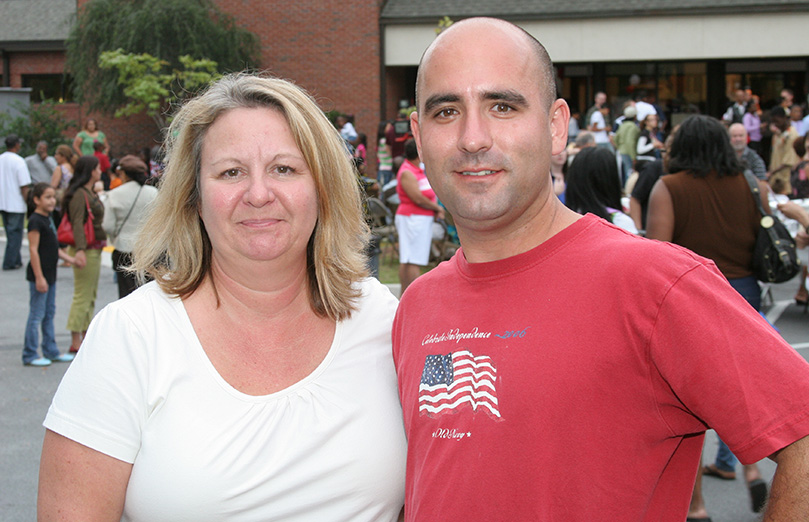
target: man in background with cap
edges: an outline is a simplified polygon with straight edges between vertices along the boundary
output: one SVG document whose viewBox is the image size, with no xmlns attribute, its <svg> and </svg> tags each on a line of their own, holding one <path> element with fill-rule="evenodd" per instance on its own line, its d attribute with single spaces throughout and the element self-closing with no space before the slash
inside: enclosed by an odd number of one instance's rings
<svg viewBox="0 0 809 522">
<path fill-rule="evenodd" d="M 27 209 L 26 200 L 31 178 L 25 161 L 18 153 L 21 146 L 21 140 L 14 134 L 5 137 L 7 151 L 0 155 L 0 209 L 6 233 L 7 242 L 2 266 L 3 270 L 12 270 L 22 267 L 21 247 L 23 236 L 25 214 Z"/>
</svg>

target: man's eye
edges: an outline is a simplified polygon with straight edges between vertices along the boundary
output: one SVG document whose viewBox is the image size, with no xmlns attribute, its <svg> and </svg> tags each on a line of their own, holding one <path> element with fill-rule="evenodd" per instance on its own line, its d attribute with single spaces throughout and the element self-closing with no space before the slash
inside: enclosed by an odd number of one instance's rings
<svg viewBox="0 0 809 522">
<path fill-rule="evenodd" d="M 455 109 L 449 108 L 446 108 L 439 110 L 436 115 L 436 117 L 443 118 L 449 117 L 453 115 L 457 112 Z"/>
<path fill-rule="evenodd" d="M 499 103 L 494 106 L 495 111 L 503 113 L 512 111 L 513 109 L 511 106 L 504 103 Z"/>
</svg>

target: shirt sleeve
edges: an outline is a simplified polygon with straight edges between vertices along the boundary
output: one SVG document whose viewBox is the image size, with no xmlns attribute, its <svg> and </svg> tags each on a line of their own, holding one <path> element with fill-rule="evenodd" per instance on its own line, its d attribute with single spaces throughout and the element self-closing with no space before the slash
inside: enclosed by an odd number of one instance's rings
<svg viewBox="0 0 809 522">
<path fill-rule="evenodd" d="M 694 429 L 695 420 L 715 430 L 744 464 L 753 463 L 809 434 L 809 365 L 726 281 L 712 263 L 707 262 L 691 270 L 673 283 L 662 302 L 650 344 L 651 360 L 661 380 L 656 388 L 662 415 L 675 434 L 685 434 Z"/>
<path fill-rule="evenodd" d="M 146 389 L 148 364 L 141 331 L 119 304 L 113 308 L 109 306 L 100 312 L 91 324 L 81 350 L 62 380 L 44 422 L 46 428 L 90 448 L 125 462 L 133 463 L 140 447 L 141 433 L 146 417 Z M 130 300 L 129 304 L 142 303 Z"/>
</svg>

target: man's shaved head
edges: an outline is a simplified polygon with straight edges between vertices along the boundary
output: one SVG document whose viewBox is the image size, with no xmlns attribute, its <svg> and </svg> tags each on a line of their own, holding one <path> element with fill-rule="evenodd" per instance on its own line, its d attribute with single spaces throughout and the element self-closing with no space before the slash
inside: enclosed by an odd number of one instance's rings
<svg viewBox="0 0 809 522">
<path fill-rule="evenodd" d="M 526 42 L 534 52 L 537 66 L 540 76 L 538 80 L 545 106 L 549 108 L 551 104 L 557 97 L 555 75 L 552 62 L 544 46 L 535 38 L 523 29 L 509 22 L 495 18 L 477 17 L 463 20 L 455 23 L 440 34 L 426 49 L 420 61 L 416 81 L 416 105 L 418 110 L 422 112 L 420 93 L 422 89 L 424 65 L 429 61 L 430 56 L 436 47 L 440 47 L 445 40 L 451 40 L 456 32 L 468 30 L 485 30 L 496 27 L 511 31 Z"/>
</svg>

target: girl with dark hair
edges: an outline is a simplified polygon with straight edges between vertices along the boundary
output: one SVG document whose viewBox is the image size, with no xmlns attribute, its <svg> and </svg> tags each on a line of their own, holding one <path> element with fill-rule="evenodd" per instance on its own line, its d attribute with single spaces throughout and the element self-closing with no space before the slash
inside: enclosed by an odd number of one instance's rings
<svg viewBox="0 0 809 522">
<path fill-rule="evenodd" d="M 148 208 L 159 192 L 154 186 L 145 185 L 148 175 L 148 168 L 146 163 L 134 155 L 128 155 L 121 158 L 116 170 L 116 174 L 122 182 L 121 186 L 111 191 L 107 195 L 103 224 L 104 229 L 115 248 L 112 254 L 113 267 L 117 274 L 119 298 L 123 298 L 137 288 L 137 277 L 126 269 L 132 262 L 131 256 L 137 235 L 140 230 Z"/>
<path fill-rule="evenodd" d="M 604 148 L 586 148 L 576 155 L 566 174 L 565 205 L 581 214 L 590 213 L 594 214 L 633 234 L 639 233 L 631 218 L 622 211 L 620 178 L 615 156 L 612 152 Z"/>
<path fill-rule="evenodd" d="M 70 352 L 77 353 L 94 313 L 94 307 L 100 271 L 101 252 L 105 244 L 106 235 L 101 225 L 104 214 L 104 207 L 93 188 L 101 178 L 101 170 L 99 160 L 93 156 L 82 156 L 76 163 L 73 176 L 65 193 L 63 207 L 72 225 L 76 245 L 68 247 L 68 254 L 76 258 L 73 264 L 74 278 L 74 294 L 66 328 L 71 331 L 71 343 Z M 88 210 L 92 216 L 95 239 L 90 243 L 84 232 L 84 224 L 89 217 Z"/>
<path fill-rule="evenodd" d="M 636 152 L 637 152 L 635 168 L 639 173 L 645 164 L 662 158 L 662 150 L 665 148 L 658 128 L 659 122 L 658 114 L 654 114 L 648 114 L 640 123 L 641 132 L 638 139 Z"/>
<path fill-rule="evenodd" d="M 760 307 L 760 289 L 752 271 L 753 253 L 761 217 L 740 163 L 724 127 L 718 120 L 702 115 L 694 115 L 684 120 L 675 133 L 668 153 L 668 170 L 671 174 L 662 176 L 655 185 L 650 196 L 647 225 L 647 237 L 680 245 L 714 261 L 720 271 L 730 283 L 757 311 Z M 701 473 L 727 479 L 735 478 L 736 458 L 721 439 L 715 462 L 703 468 L 695 486 L 689 517 L 707 517 L 701 491 Z M 757 465 L 744 465 L 745 477 L 754 511 L 761 511 L 766 500 L 767 490 Z M 764 209 L 770 208 L 766 196 L 768 188 L 765 182 L 758 181 Z"/>
<path fill-rule="evenodd" d="M 60 257 L 69 262 L 74 261 L 58 245 L 55 227 L 51 215 L 56 205 L 55 189 L 49 183 L 36 183 L 29 192 L 28 233 L 30 260 L 28 265 L 26 278 L 29 282 L 30 296 L 30 309 L 25 331 L 22 359 L 24 365 L 38 367 L 48 366 L 53 362 L 70 362 L 75 357 L 71 354 L 61 354 L 56 344 L 53 321 L 55 314 L 55 287 L 57 272 L 57 261 Z M 40 329 L 42 334 L 42 357 L 37 357 L 39 345 L 39 333 Z"/>
</svg>

